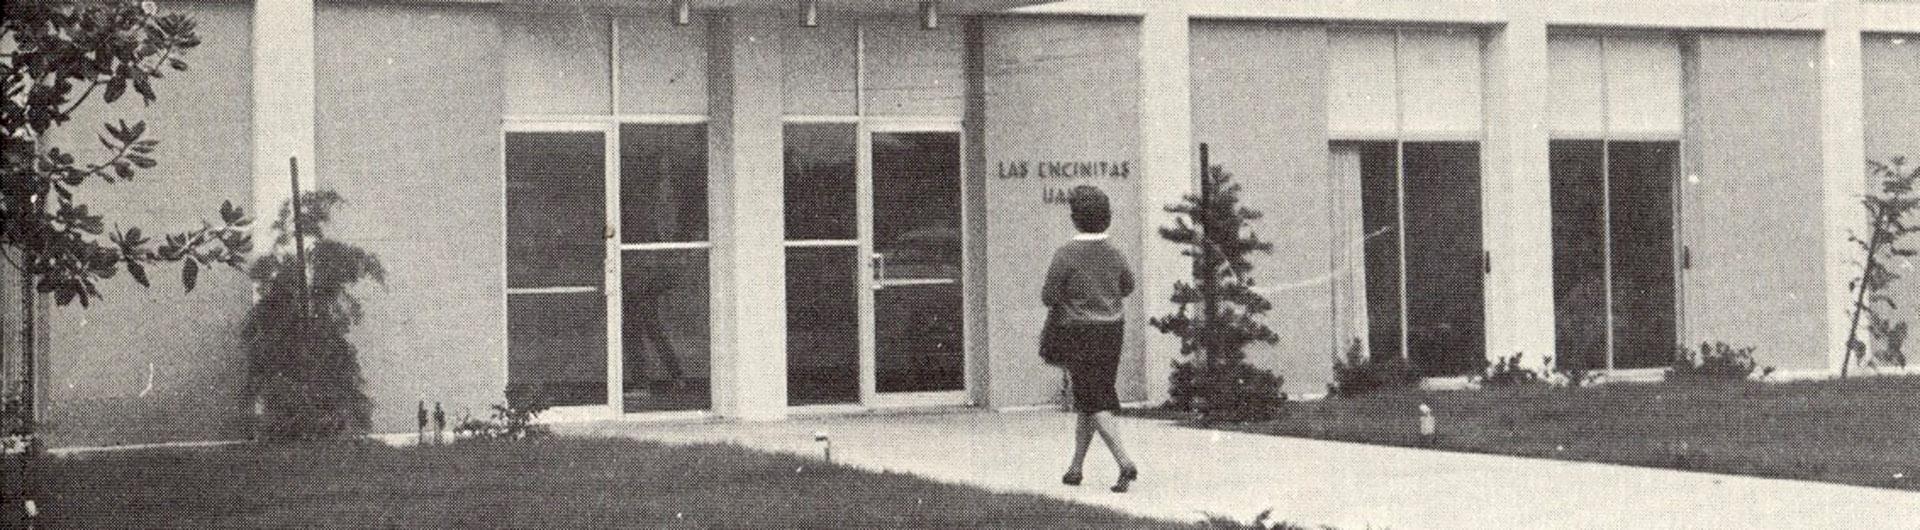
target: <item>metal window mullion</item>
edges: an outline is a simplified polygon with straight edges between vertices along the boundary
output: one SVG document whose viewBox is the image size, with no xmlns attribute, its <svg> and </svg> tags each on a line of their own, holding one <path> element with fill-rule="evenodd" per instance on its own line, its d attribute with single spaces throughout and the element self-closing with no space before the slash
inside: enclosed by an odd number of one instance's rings
<svg viewBox="0 0 1920 530">
<path fill-rule="evenodd" d="M 623 306 L 620 299 L 623 295 L 622 280 L 621 205 L 620 126 L 610 125 L 604 137 L 605 177 L 603 226 L 603 245 L 605 249 L 603 295 L 606 300 L 607 352 L 606 382 L 607 405 L 616 408 L 616 412 L 624 409 L 623 397 L 624 381 Z"/>
<path fill-rule="evenodd" d="M 1607 46 L 1607 36 L 1599 36 L 1600 80 L 1602 92 L 1601 105 L 1602 109 L 1601 178 L 1603 235 L 1603 288 L 1605 315 L 1605 336 L 1606 368 L 1610 370 L 1615 368 L 1616 349 L 1615 324 L 1613 240 L 1610 150 L 1611 125 L 1610 120 L 1610 85 L 1608 81 Z"/>
<path fill-rule="evenodd" d="M 620 88 L 621 66 L 620 55 L 621 41 L 619 29 L 619 18 L 616 14 L 608 16 L 609 48 L 608 60 L 609 68 L 609 101 L 608 114 L 617 115 L 621 113 L 620 102 Z"/>
<path fill-rule="evenodd" d="M 1394 135 L 1396 179 L 1395 183 L 1396 205 L 1396 234 L 1398 266 L 1398 308 L 1400 324 L 1399 335 L 1400 351 L 1403 358 L 1411 359 L 1410 342 L 1410 322 L 1408 297 L 1407 238 L 1405 219 L 1406 199 L 1405 142 L 1400 139 L 1404 135 L 1405 103 L 1404 72 L 1402 67 L 1401 52 L 1403 41 L 1403 31 L 1396 28 L 1392 52 L 1394 68 L 1394 102 L 1395 108 Z"/>
</svg>

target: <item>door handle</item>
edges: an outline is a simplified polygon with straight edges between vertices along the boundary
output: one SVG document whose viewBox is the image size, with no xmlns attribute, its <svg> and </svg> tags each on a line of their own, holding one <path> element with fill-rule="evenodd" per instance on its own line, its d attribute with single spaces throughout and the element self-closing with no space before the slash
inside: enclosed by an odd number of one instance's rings
<svg viewBox="0 0 1920 530">
<path fill-rule="evenodd" d="M 887 277 L 886 272 L 886 259 L 883 253 L 876 252 L 871 255 L 873 274 L 872 289 L 876 291 L 880 290 L 884 288 L 884 282 Z"/>
<path fill-rule="evenodd" d="M 1690 246 L 1682 245 L 1682 270 L 1690 270 L 1692 263 Z"/>
<path fill-rule="evenodd" d="M 1492 268 L 1490 251 L 1483 250 L 1483 273 L 1490 275 Z"/>
</svg>

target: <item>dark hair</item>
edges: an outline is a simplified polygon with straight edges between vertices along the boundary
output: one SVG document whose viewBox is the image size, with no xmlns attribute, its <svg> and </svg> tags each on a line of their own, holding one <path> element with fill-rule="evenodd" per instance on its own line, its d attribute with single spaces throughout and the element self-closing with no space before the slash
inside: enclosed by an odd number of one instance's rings
<svg viewBox="0 0 1920 530">
<path fill-rule="evenodd" d="M 1078 231 L 1084 233 L 1098 233 L 1106 231 L 1110 225 L 1111 217 L 1108 198 L 1101 190 L 1093 186 L 1081 185 L 1072 189 L 1069 198 L 1072 221 Z"/>
</svg>

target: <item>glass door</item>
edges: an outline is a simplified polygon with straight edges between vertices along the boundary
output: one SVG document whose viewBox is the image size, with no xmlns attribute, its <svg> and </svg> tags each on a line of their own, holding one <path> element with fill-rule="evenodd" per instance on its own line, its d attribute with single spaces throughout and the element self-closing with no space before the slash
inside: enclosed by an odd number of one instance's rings
<svg viewBox="0 0 1920 530">
<path fill-rule="evenodd" d="M 607 147 L 608 131 L 596 124 L 511 127 L 504 135 L 507 274 L 508 399 L 539 398 L 563 415 L 575 411 L 598 415 L 611 402 L 610 383 L 620 376 L 609 371 L 609 343 L 607 245 L 612 232 L 607 223 L 606 169 L 610 164 Z"/>
<path fill-rule="evenodd" d="M 897 127 L 873 126 L 868 134 L 869 228 L 865 233 L 869 259 L 868 336 L 863 391 L 875 404 L 956 404 L 965 402 L 966 379 L 963 190 L 961 135 L 955 123 L 950 127 Z"/>
</svg>

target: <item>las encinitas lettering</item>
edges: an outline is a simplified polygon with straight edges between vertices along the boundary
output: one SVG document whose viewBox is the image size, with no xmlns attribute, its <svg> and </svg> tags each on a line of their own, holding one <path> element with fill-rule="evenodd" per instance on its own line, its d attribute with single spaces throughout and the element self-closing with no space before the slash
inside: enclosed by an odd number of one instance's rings
<svg viewBox="0 0 1920 530">
<path fill-rule="evenodd" d="M 1075 161 L 1053 160 L 1022 160 L 996 162 L 996 174 L 999 179 L 1074 179 L 1097 178 L 1126 179 L 1131 177 L 1131 161 Z"/>
</svg>

